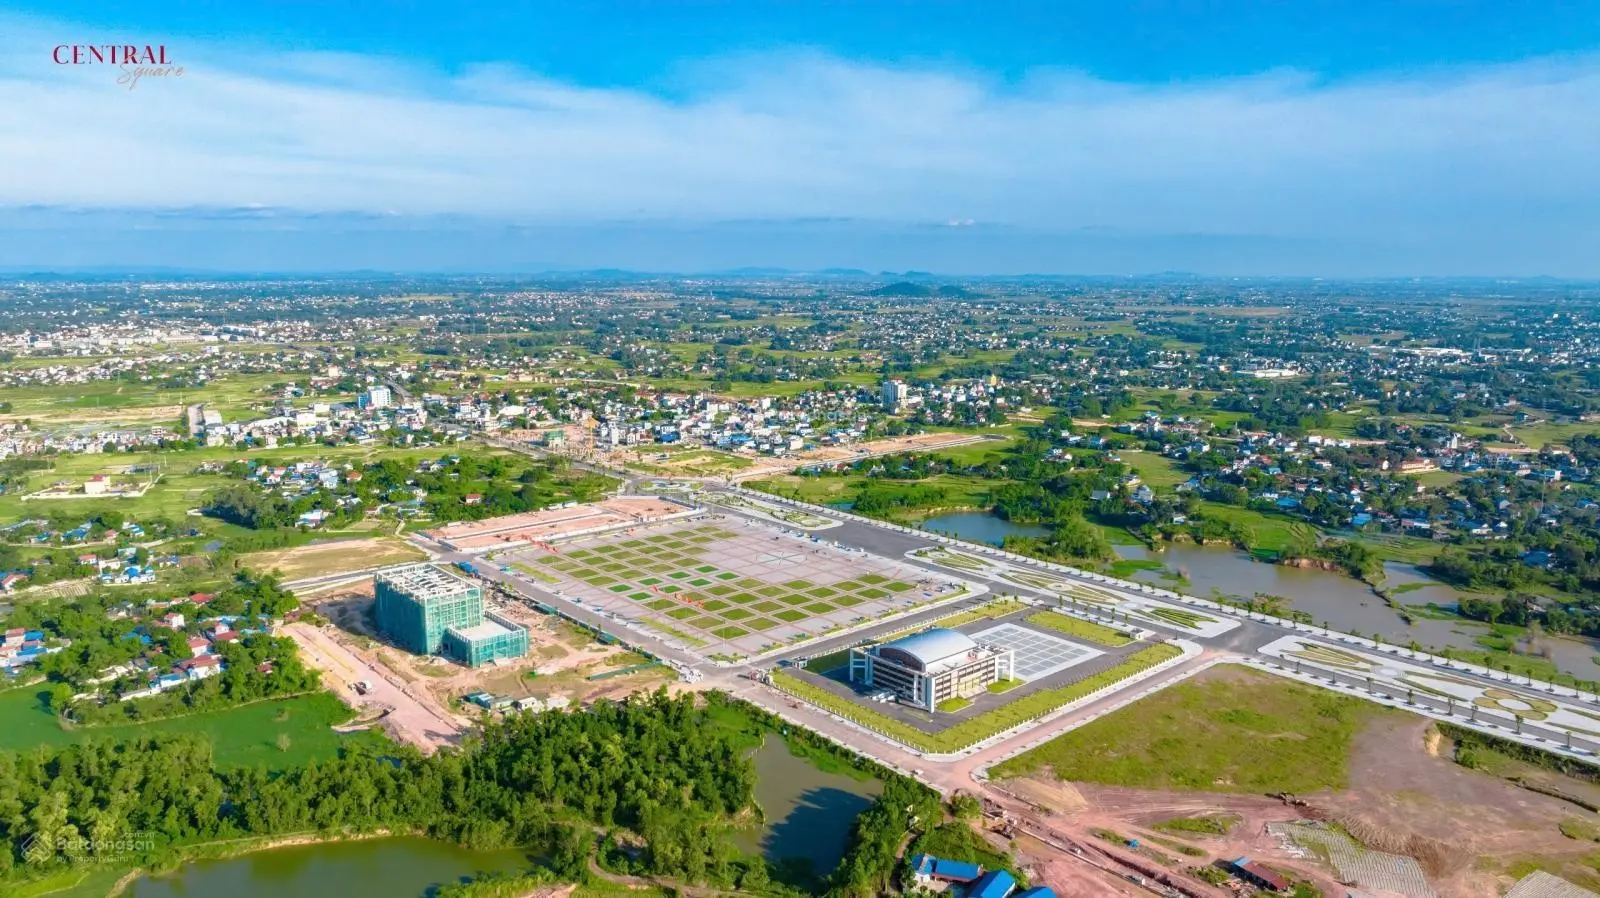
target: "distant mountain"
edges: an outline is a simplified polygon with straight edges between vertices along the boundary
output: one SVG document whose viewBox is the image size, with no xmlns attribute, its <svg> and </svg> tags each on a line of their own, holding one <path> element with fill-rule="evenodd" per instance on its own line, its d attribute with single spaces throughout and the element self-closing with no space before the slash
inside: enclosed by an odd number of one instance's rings
<svg viewBox="0 0 1600 898">
<path fill-rule="evenodd" d="M 970 298 L 981 295 L 953 285 L 945 285 L 932 287 L 907 281 L 900 281 L 867 292 L 865 295 L 877 297 L 911 297 Z"/>
<path fill-rule="evenodd" d="M 932 297 L 935 292 L 933 288 L 909 282 L 900 281 L 867 292 L 866 295 L 877 297 Z"/>
</svg>

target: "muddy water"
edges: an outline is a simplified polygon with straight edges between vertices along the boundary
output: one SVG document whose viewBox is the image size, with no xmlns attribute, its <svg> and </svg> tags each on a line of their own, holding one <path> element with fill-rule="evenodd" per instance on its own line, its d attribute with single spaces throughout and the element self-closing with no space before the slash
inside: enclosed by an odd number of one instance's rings
<svg viewBox="0 0 1600 898">
<path fill-rule="evenodd" d="M 519 851 L 475 852 L 446 843 L 422 838 L 397 837 L 385 839 L 324 843 L 275 849 L 223 860 L 193 862 L 170 875 L 136 880 L 130 891 L 133 898 L 181 898 L 185 896 L 221 896 L 225 898 L 405 898 L 430 895 L 440 887 L 491 872 L 506 873 L 527 871 L 535 861 Z"/>
<path fill-rule="evenodd" d="M 1116 547 L 1122 557 L 1150 557 L 1188 578 L 1189 585 L 1179 590 L 1205 599 L 1219 595 L 1247 599 L 1258 593 L 1287 597 L 1292 607 L 1311 615 L 1313 621 L 1343 632 L 1355 631 L 1365 636 L 1381 635 L 1385 641 L 1404 646 L 1413 640 L 1423 646 L 1480 649 L 1474 640 L 1488 629 L 1476 622 L 1417 618 L 1410 626 L 1363 582 L 1337 573 L 1258 562 L 1242 551 L 1178 544 L 1160 552 L 1126 555 L 1127 547 Z M 1413 565 L 1391 562 L 1385 564 L 1385 586 L 1423 583 L 1428 585 L 1398 594 L 1395 599 L 1403 605 L 1435 604 L 1448 609 L 1457 603 L 1461 593 L 1448 585 L 1432 579 Z M 1566 671 L 1585 679 L 1600 678 L 1600 668 L 1593 660 L 1600 647 L 1600 641 L 1574 638 L 1544 640 L 1552 661 Z M 1139 571 L 1133 578 L 1168 588 L 1176 588 L 1157 571 Z"/>
<path fill-rule="evenodd" d="M 880 780 L 858 780 L 842 774 L 821 771 L 807 760 L 793 755 L 781 739 L 770 736 L 754 754 L 757 776 L 755 796 L 766 820 L 760 830 L 740 832 L 734 841 L 743 851 L 758 853 L 774 863 L 793 858 L 807 860 L 816 874 L 825 876 L 838 865 L 856 817 L 883 791 Z"/>
<path fill-rule="evenodd" d="M 960 512 L 936 516 L 921 521 L 917 526 L 927 530 L 946 533 L 963 540 L 1000 546 L 1007 536 L 1044 536 L 1049 534 L 1048 528 L 1042 526 L 1017 524 L 986 512 Z"/>
</svg>

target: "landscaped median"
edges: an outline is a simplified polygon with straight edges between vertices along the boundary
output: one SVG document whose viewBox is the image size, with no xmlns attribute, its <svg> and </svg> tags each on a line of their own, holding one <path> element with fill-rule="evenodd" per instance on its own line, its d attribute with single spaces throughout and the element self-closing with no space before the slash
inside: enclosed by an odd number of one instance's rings
<svg viewBox="0 0 1600 898">
<path fill-rule="evenodd" d="M 1111 647 L 1119 647 L 1127 645 L 1134 641 L 1132 635 L 1104 625 L 1074 617 L 1056 611 L 1043 611 L 1026 617 L 1026 622 L 1033 625 L 1055 630 L 1077 638 Z"/>
<path fill-rule="evenodd" d="M 1162 642 L 1134 653 L 1115 666 L 1078 682 L 1028 695 L 994 710 L 969 718 L 937 733 L 926 733 L 900 721 L 782 671 L 772 672 L 772 683 L 780 689 L 821 709 L 888 737 L 916 751 L 931 754 L 949 754 L 957 752 L 1058 709 L 1183 654 L 1183 650 L 1175 645 Z"/>
</svg>

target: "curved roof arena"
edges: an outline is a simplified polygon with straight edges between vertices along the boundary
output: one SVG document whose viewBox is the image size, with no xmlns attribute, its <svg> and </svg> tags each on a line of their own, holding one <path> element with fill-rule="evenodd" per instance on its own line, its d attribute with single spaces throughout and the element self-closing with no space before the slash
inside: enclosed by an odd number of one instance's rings
<svg viewBox="0 0 1600 898">
<path fill-rule="evenodd" d="M 974 651 L 978 646 L 970 637 L 955 630 L 943 628 L 934 628 L 876 646 L 875 653 L 910 668 L 925 671 L 942 661 Z"/>
</svg>

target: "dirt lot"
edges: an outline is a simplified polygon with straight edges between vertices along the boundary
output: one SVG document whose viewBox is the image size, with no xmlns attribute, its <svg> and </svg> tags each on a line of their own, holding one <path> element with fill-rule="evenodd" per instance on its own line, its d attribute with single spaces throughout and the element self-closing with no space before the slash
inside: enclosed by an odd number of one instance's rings
<svg viewBox="0 0 1600 898">
<path fill-rule="evenodd" d="M 426 557 L 420 550 L 396 538 L 330 540 L 293 548 L 250 553 L 241 557 L 241 561 L 252 570 L 280 572 L 282 579 L 294 580 L 348 571 L 358 571 L 381 565 L 420 561 Z"/>
<path fill-rule="evenodd" d="M 1046 774 L 999 783 L 1012 794 L 1043 810 L 1048 826 L 1091 844 L 1098 829 L 1138 838 L 1146 847 L 1187 865 L 1247 855 L 1316 882 L 1327 895 L 1343 894 L 1329 870 L 1313 860 L 1292 857 L 1265 830 L 1266 823 L 1311 818 L 1334 819 L 1372 848 L 1419 857 L 1435 890 L 1443 898 L 1495 898 L 1534 866 L 1582 882 L 1595 872 L 1585 861 L 1600 852 L 1600 844 L 1564 837 L 1558 826 L 1579 819 L 1599 824 L 1596 815 L 1564 801 L 1525 790 L 1497 777 L 1464 768 L 1450 759 L 1451 746 L 1433 731 L 1428 721 L 1409 715 L 1380 716 L 1359 734 L 1351 758 L 1349 790 L 1301 796 L 1310 805 L 1302 809 L 1265 796 L 1143 790 L 1056 782 Z M 1240 820 L 1226 836 L 1175 835 L 1150 828 L 1172 818 L 1234 814 Z M 1592 794 L 1593 787 L 1547 772 L 1542 778 L 1572 794 Z M 1205 858 L 1188 858 L 1158 839 L 1205 851 Z"/>
<path fill-rule="evenodd" d="M 396 739 L 413 744 L 426 751 L 458 742 L 466 723 L 430 697 L 412 688 L 369 653 L 363 651 L 343 634 L 332 627 L 316 627 L 296 622 L 285 627 L 285 634 L 294 639 L 307 661 L 322 671 L 326 685 L 348 703 L 360 710 L 383 714 L 382 725 Z M 353 687 L 359 681 L 371 685 L 366 695 L 358 694 Z"/>
<path fill-rule="evenodd" d="M 463 695 L 481 691 L 514 698 L 563 696 L 577 706 L 603 698 L 618 698 L 643 689 L 653 689 L 676 678 L 667 668 L 654 668 L 600 680 L 589 680 L 590 675 L 627 667 L 645 661 L 624 648 L 597 644 L 589 634 L 565 622 L 515 605 L 504 606 L 491 602 L 489 608 L 529 627 L 529 654 L 521 660 L 469 669 L 442 658 L 416 656 L 383 643 L 372 621 L 372 584 L 367 582 L 316 599 L 315 611 L 329 619 L 361 656 L 380 663 L 409 689 L 423 693 L 433 705 L 446 708 Z"/>
<path fill-rule="evenodd" d="M 1559 830 L 1560 823 L 1582 818 L 1594 823 L 1596 815 L 1570 803 L 1523 789 L 1502 779 L 1462 767 L 1450 760 L 1451 745 L 1429 732 L 1429 724 L 1413 717 L 1375 723 L 1361 738 L 1352 759 L 1352 790 L 1345 794 L 1317 798 L 1316 804 L 1373 830 L 1353 832 L 1365 840 L 1401 842 L 1415 835 L 1455 847 L 1453 868 L 1431 879 L 1442 896 L 1499 896 L 1516 878 L 1505 873 L 1537 858 L 1550 859 L 1545 868 L 1577 878 L 1587 874 L 1593 887 L 1594 868 L 1577 862 L 1595 853 L 1600 846 L 1567 838 Z M 1589 787 L 1553 773 L 1545 778 L 1559 783 L 1565 791 L 1583 794 Z"/>
</svg>

